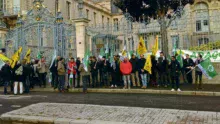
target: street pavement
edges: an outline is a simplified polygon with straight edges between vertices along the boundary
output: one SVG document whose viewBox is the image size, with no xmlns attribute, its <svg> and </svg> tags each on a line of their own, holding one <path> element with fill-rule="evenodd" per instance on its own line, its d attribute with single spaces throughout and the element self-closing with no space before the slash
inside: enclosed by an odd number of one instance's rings
<svg viewBox="0 0 220 124">
<path fill-rule="evenodd" d="M 17 110 L 1 115 L 2 122 L 0 124 L 8 123 L 8 122 L 17 124 L 26 123 L 31 124 L 35 123 L 42 124 L 42 123 L 49 124 L 220 124 L 220 113 L 218 112 L 195 111 L 191 111 L 174 109 L 161 109 L 149 108 L 133 107 L 111 106 L 96 105 L 80 104 L 74 104 L 52 103 L 40 103 L 38 104 L 34 104 L 30 106 Z"/>
<path fill-rule="evenodd" d="M 83 104 L 101 105 L 116 106 L 139 107 L 148 108 L 152 108 L 173 109 L 188 110 L 203 111 L 207 111 L 220 112 L 220 97 L 200 96 L 190 96 L 172 95 L 150 94 L 122 94 L 100 93 L 90 93 L 86 94 L 80 93 L 68 93 L 48 92 L 31 92 L 30 94 L 20 95 L 15 95 L 17 96 L 11 95 L 0 95 L 0 115 L 7 112 L 28 106 L 28 105 L 45 102 L 54 103 L 60 103 Z"/>
</svg>

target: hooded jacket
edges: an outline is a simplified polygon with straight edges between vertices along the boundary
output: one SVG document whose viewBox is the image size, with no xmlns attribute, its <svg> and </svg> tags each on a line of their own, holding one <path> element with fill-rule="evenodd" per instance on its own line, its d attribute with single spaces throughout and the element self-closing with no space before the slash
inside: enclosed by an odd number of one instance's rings
<svg viewBox="0 0 220 124">
<path fill-rule="evenodd" d="M 125 60 L 126 61 L 121 62 L 120 65 L 120 69 L 123 75 L 130 75 L 132 71 L 132 66 L 130 62 Z"/>
</svg>

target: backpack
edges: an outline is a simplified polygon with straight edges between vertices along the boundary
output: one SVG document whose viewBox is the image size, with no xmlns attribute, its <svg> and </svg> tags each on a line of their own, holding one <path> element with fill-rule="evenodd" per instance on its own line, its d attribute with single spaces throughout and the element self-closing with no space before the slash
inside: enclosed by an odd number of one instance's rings
<svg viewBox="0 0 220 124">
<path fill-rule="evenodd" d="M 16 75 L 23 75 L 23 66 L 20 66 L 15 72 Z"/>
</svg>

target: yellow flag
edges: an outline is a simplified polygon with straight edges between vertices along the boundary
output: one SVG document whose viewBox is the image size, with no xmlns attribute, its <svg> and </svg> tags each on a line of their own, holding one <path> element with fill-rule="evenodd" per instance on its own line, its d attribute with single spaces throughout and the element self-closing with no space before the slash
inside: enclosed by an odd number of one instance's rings
<svg viewBox="0 0 220 124">
<path fill-rule="evenodd" d="M 144 70 L 148 71 L 150 75 L 151 73 L 152 75 L 151 68 L 152 66 L 151 57 L 149 54 L 146 60 L 145 67 L 144 65 Z"/>
<path fill-rule="evenodd" d="M 158 44 L 159 40 L 158 42 L 158 36 L 157 37 L 156 35 L 155 44 L 152 49 L 152 55 L 154 55 L 155 56 L 159 48 L 159 42 Z"/>
<path fill-rule="evenodd" d="M 22 47 L 20 47 L 18 51 L 14 53 L 14 54 L 11 59 L 12 59 L 11 67 L 14 68 L 18 60 L 20 60 L 20 55 L 22 51 Z"/>
<path fill-rule="evenodd" d="M 140 37 L 139 45 L 138 46 L 137 51 L 139 55 L 145 54 L 147 51 L 147 47 L 146 49 L 145 43 L 143 39 L 143 37 Z"/>
<path fill-rule="evenodd" d="M 30 57 L 31 52 L 31 48 L 30 50 L 29 48 L 24 58 L 26 61 L 26 63 L 30 63 L 31 55 Z"/>
<path fill-rule="evenodd" d="M 5 62 L 8 61 L 11 63 L 13 61 L 5 56 L 6 55 L 0 54 L 0 55 L 0 59 Z"/>
<path fill-rule="evenodd" d="M 127 52 L 126 51 L 126 47 L 124 47 L 122 52 L 122 56 L 126 56 Z"/>
</svg>

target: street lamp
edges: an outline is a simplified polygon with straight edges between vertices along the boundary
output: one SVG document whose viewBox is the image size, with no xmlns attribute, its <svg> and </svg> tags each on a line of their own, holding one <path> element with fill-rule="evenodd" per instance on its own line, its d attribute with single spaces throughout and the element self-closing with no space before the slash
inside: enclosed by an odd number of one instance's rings
<svg viewBox="0 0 220 124">
<path fill-rule="evenodd" d="M 78 0 L 78 8 L 79 14 L 79 18 L 83 18 L 83 9 L 84 5 L 83 4 L 83 0 Z"/>
</svg>

